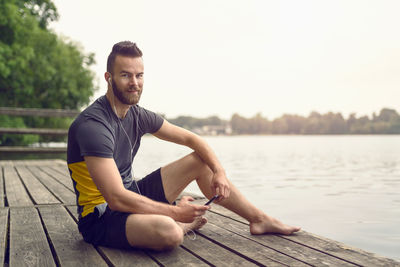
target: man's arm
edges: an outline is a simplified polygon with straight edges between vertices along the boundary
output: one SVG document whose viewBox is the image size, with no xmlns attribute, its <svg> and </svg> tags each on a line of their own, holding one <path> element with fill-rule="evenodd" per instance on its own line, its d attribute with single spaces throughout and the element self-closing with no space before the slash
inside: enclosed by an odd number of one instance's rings
<svg viewBox="0 0 400 267">
<path fill-rule="evenodd" d="M 196 217 L 204 214 L 208 207 L 190 204 L 184 201 L 176 206 L 154 201 L 146 197 L 126 189 L 123 185 L 122 180 L 115 162 L 113 158 L 105 158 L 90 156 L 85 156 L 84 158 L 90 174 L 94 182 L 111 209 L 123 212 L 146 214 L 156 214 L 165 215 L 170 217 L 177 221 L 184 222 L 192 222 Z"/>
<path fill-rule="evenodd" d="M 206 143 L 204 139 L 197 135 L 187 130 L 180 127 L 174 125 L 165 120 L 164 121 L 160 129 L 156 132 L 153 135 L 161 139 L 179 144 L 184 145 L 194 150 L 203 161 L 207 164 L 214 174 L 212 182 L 212 189 L 213 193 L 220 196 L 219 200 L 229 197 L 230 190 L 228 181 L 226 176 L 225 171 L 210 146 Z"/>
</svg>

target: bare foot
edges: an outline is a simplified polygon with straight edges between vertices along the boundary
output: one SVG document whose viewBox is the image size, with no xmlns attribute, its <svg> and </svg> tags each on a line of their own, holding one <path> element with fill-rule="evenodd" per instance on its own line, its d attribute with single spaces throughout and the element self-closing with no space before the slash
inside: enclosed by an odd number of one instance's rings
<svg viewBox="0 0 400 267">
<path fill-rule="evenodd" d="M 263 219 L 257 222 L 250 223 L 250 230 L 251 234 L 256 235 L 264 234 L 269 233 L 275 233 L 287 235 L 290 235 L 300 230 L 302 228 L 298 227 L 295 227 L 286 225 L 274 218 L 265 215 Z"/>
<path fill-rule="evenodd" d="M 205 217 L 199 216 L 191 223 L 182 223 L 178 222 L 178 224 L 182 229 L 184 233 L 185 234 L 192 230 L 192 231 L 197 230 L 203 227 L 208 221 Z"/>
</svg>

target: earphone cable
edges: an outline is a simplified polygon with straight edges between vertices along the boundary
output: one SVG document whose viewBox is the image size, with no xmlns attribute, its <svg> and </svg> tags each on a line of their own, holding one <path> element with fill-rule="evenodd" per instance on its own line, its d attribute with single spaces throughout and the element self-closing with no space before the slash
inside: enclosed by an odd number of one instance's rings
<svg viewBox="0 0 400 267">
<path fill-rule="evenodd" d="M 130 162 L 131 166 L 133 162 L 132 153 L 133 155 L 133 150 L 136 145 L 138 137 L 138 124 L 139 116 L 138 112 L 137 115 L 134 108 L 133 110 L 134 115 L 134 119 L 136 116 L 136 132 L 135 141 L 133 145 L 133 146 L 128 134 L 123 126 L 120 118 L 119 117 L 116 109 L 114 97 L 115 97 L 113 93 L 113 101 L 114 111 L 118 122 L 128 140 L 130 147 Z M 131 168 L 131 176 L 135 184 L 140 195 L 142 195 L 140 189 L 136 180 L 133 174 L 132 165 Z"/>
</svg>

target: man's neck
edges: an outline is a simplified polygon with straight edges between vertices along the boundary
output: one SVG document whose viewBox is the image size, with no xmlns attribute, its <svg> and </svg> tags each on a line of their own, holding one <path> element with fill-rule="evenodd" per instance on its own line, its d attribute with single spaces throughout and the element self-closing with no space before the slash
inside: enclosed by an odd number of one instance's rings
<svg viewBox="0 0 400 267">
<path fill-rule="evenodd" d="M 123 119 L 126 115 L 130 107 L 130 105 L 126 105 L 120 102 L 110 90 L 108 90 L 106 94 L 106 97 L 112 108 L 117 117 Z"/>
</svg>

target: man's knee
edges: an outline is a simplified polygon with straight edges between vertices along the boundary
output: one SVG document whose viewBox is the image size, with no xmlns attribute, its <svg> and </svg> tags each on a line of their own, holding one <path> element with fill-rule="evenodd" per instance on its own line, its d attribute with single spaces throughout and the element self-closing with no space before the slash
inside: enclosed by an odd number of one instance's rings
<svg viewBox="0 0 400 267">
<path fill-rule="evenodd" d="M 178 225 L 172 218 L 166 216 L 162 216 L 160 219 L 159 224 L 157 228 L 157 234 L 159 238 L 159 247 L 155 248 L 158 250 L 168 250 L 173 249 L 177 247 L 181 244 L 183 243 L 184 233 L 183 235 L 183 230 Z"/>
<path fill-rule="evenodd" d="M 189 156 L 192 158 L 194 166 L 198 171 L 199 176 L 212 176 L 212 171 L 206 163 L 198 156 L 196 152 L 192 152 Z"/>
</svg>

